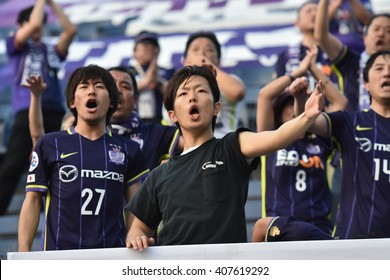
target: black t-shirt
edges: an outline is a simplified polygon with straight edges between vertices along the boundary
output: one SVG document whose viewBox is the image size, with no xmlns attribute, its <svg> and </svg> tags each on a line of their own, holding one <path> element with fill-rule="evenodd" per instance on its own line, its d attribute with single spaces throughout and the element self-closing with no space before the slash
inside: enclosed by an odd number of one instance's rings
<svg viewBox="0 0 390 280">
<path fill-rule="evenodd" d="M 131 212 L 152 229 L 156 229 L 162 220 L 163 225 L 158 234 L 158 245 L 202 244 L 247 242 L 245 211 L 244 208 L 247 196 L 249 176 L 258 164 L 258 158 L 252 160 L 250 165 L 241 153 L 238 138 L 241 129 L 234 133 L 230 133 L 221 139 L 213 138 L 196 149 L 184 155 L 178 155 L 171 158 L 169 162 L 158 167 L 148 176 L 141 188 L 127 208 Z"/>
</svg>

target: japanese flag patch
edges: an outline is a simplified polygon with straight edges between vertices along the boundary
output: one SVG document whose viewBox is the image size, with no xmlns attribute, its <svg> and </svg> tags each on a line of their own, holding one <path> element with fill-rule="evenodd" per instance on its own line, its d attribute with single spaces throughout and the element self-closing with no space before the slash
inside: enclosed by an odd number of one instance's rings
<svg viewBox="0 0 390 280">
<path fill-rule="evenodd" d="M 27 183 L 30 183 L 35 182 L 35 174 L 31 174 L 29 175 L 28 175 L 27 179 Z"/>
</svg>

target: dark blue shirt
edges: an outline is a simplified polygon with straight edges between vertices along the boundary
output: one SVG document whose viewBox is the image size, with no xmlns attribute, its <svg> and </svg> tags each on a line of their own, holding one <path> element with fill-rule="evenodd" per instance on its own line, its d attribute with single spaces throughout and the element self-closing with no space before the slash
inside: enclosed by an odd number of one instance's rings
<svg viewBox="0 0 390 280">
<path fill-rule="evenodd" d="M 64 105 L 64 97 L 57 74 L 60 68 L 62 62 L 65 58 L 64 56 L 60 56 L 54 46 L 44 44 L 43 42 L 39 44 L 34 43 L 31 39 L 19 49 L 15 47 L 15 35 L 13 35 L 8 37 L 6 43 L 7 49 L 7 53 L 9 60 L 9 65 L 13 68 L 14 78 L 12 86 L 12 104 L 13 112 L 16 113 L 22 110 L 28 110 L 30 103 L 30 89 L 21 85 L 29 75 L 41 75 L 47 85 L 46 89 L 42 95 L 42 108 L 45 109 L 55 110 L 65 112 Z"/>
<path fill-rule="evenodd" d="M 327 179 L 327 161 L 332 152 L 331 148 L 326 146 L 322 140 L 314 135 L 309 135 L 306 137 L 296 141 L 288 147 L 266 156 L 261 156 L 261 172 L 263 195 L 262 199 L 264 212 L 261 216 L 291 216 L 303 221 L 311 223 L 320 228 L 327 233 L 331 233 L 332 227 L 329 217 L 331 206 L 331 194 Z"/>
<path fill-rule="evenodd" d="M 151 170 L 160 165 L 161 161 L 170 157 L 175 150 L 180 136 L 179 131 L 175 126 L 165 126 L 160 124 L 150 123 L 145 123 L 140 120 L 137 113 L 133 112 L 129 119 L 124 121 L 111 124 L 113 132 L 131 140 L 138 142 L 142 151 L 144 160 L 146 161 L 147 167 Z"/>
<path fill-rule="evenodd" d="M 149 172 L 144 163 L 138 144 L 133 141 L 127 141 L 109 131 L 99 139 L 92 141 L 76 133 L 72 127 L 66 131 L 50 133 L 42 137 L 38 142 L 33 152 L 27 180 L 26 191 L 42 192 L 45 200 L 45 222 L 44 229 L 43 250 L 55 250 L 120 247 L 125 246 L 126 227 L 123 207 L 125 203 L 124 192 L 126 188 L 147 176 Z"/>
<path fill-rule="evenodd" d="M 337 112 L 327 114 L 331 135 L 337 140 L 342 156 L 342 181 L 339 208 L 336 224 L 335 238 L 345 239 L 350 238 L 377 237 L 390 237 L 390 132 L 390 118 L 384 118 L 371 110 L 360 112 Z"/>
</svg>

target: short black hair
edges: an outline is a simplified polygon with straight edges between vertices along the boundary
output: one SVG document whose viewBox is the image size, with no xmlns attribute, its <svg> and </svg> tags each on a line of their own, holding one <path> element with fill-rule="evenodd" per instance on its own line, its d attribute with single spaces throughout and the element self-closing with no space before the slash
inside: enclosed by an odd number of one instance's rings
<svg viewBox="0 0 390 280">
<path fill-rule="evenodd" d="M 20 11 L 17 18 L 17 23 L 20 25 L 25 22 L 28 22 L 30 18 L 30 16 L 34 7 L 35 6 L 30 6 Z M 46 11 L 44 14 L 43 23 L 46 24 L 47 20 L 47 16 Z"/>
<path fill-rule="evenodd" d="M 376 14 L 372 16 L 367 24 L 364 28 L 364 30 L 363 31 L 365 36 L 367 33 L 369 28 L 375 19 L 381 17 L 388 17 L 386 18 L 390 19 L 390 14 L 388 13 L 378 13 L 380 14 Z"/>
<path fill-rule="evenodd" d="M 91 64 L 91 65 L 79 67 L 71 73 L 67 86 L 66 85 L 65 95 L 68 108 L 71 110 L 75 118 L 74 124 L 77 124 L 77 120 L 78 114 L 76 109 L 69 107 L 74 100 L 77 87 L 81 82 L 87 82 L 91 80 L 96 80 L 101 79 L 106 87 L 109 94 L 110 102 L 110 106 L 107 113 L 106 121 L 106 125 L 110 124 L 111 117 L 117 109 L 119 97 L 119 93 L 117 88 L 116 83 L 113 77 L 109 71 L 97 65 Z"/>
<path fill-rule="evenodd" d="M 382 56 L 388 56 L 390 59 L 390 50 L 380 50 L 382 51 L 378 51 L 371 55 L 367 61 L 365 66 L 363 70 L 363 78 L 365 82 L 368 82 L 369 80 L 369 74 L 368 76 L 369 71 L 372 67 L 377 57 Z"/>
<path fill-rule="evenodd" d="M 299 18 L 299 15 L 301 11 L 305 6 L 309 4 L 313 4 L 318 5 L 318 2 L 314 0 L 311 0 L 303 2 L 298 8 L 297 11 L 297 18 Z"/>
<path fill-rule="evenodd" d="M 174 74 L 168 82 L 164 92 L 163 99 L 164 105 L 167 111 L 174 110 L 174 104 L 176 97 L 177 92 L 180 86 L 184 81 L 188 81 L 191 77 L 200 76 L 206 79 L 209 84 L 214 101 L 214 104 L 220 101 L 220 92 L 216 78 L 214 73 L 206 66 L 198 66 L 194 65 L 192 66 L 186 66 L 182 68 Z M 214 117 L 212 121 L 212 128 L 214 132 L 216 121 L 216 117 Z M 180 125 L 176 122 L 176 126 L 181 130 Z"/>
<path fill-rule="evenodd" d="M 200 31 L 190 35 L 186 43 L 186 45 L 184 53 L 184 57 L 188 56 L 187 55 L 188 50 L 191 44 L 195 39 L 200 38 L 207 38 L 212 41 L 215 46 L 217 51 L 218 58 L 220 61 L 221 55 L 221 46 L 216 36 L 213 32 L 205 31 Z"/>
</svg>

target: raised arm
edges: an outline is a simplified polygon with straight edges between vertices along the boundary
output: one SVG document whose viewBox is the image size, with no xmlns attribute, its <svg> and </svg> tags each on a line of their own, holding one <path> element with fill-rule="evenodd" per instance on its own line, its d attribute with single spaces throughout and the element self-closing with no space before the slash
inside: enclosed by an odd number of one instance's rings
<svg viewBox="0 0 390 280">
<path fill-rule="evenodd" d="M 338 56 L 342 50 L 343 46 L 342 42 L 336 37 L 329 32 L 329 23 L 328 12 L 329 0 L 320 0 L 317 8 L 315 25 L 314 32 L 314 36 L 317 43 L 321 48 L 328 56 L 330 60 L 335 60 Z"/>
<path fill-rule="evenodd" d="M 309 50 L 297 69 L 293 71 L 290 75 L 285 75 L 278 78 L 272 81 L 265 86 L 260 90 L 258 94 L 257 109 L 257 114 L 256 118 L 257 124 L 257 131 L 273 130 L 275 127 L 274 110 L 272 104 L 273 99 L 281 95 L 282 94 L 286 94 L 286 90 L 291 83 L 297 78 L 305 75 L 310 65 L 310 62 L 313 56 L 316 56 L 316 53 L 310 50 Z"/>
<path fill-rule="evenodd" d="M 331 0 L 329 5 L 328 12 L 329 20 L 332 20 L 336 14 L 337 11 L 340 7 L 343 2 L 343 0 Z"/>
<path fill-rule="evenodd" d="M 343 95 L 340 92 L 330 79 L 325 75 L 317 65 L 315 59 L 311 59 L 309 70 L 312 74 L 318 81 L 321 80 L 323 84 L 326 95 L 326 98 L 330 104 L 325 107 L 325 112 L 332 112 L 340 110 L 344 110 L 347 106 L 348 102 L 347 98 Z M 292 89 L 293 85 L 290 86 L 290 92 Z"/>
<path fill-rule="evenodd" d="M 237 102 L 242 100 L 245 96 L 246 88 L 244 84 L 240 78 L 234 75 L 232 75 L 226 72 L 219 67 L 215 66 L 217 72 L 216 77 L 219 87 L 224 95 L 226 97 L 228 101 L 233 102 Z"/>
<path fill-rule="evenodd" d="M 151 61 L 145 74 L 142 78 L 137 81 L 137 85 L 139 90 L 152 89 L 153 89 L 157 86 L 158 82 L 158 73 L 157 58 L 158 52 L 159 51 L 155 50 L 154 57 Z"/>
<path fill-rule="evenodd" d="M 290 87 L 290 91 L 294 98 L 294 110 L 295 114 L 299 114 L 303 112 L 306 104 L 305 103 L 309 95 L 307 88 L 308 88 L 307 81 L 301 81 L 297 79 Z M 329 137 L 328 133 L 328 129 L 327 122 L 323 114 L 319 114 L 315 119 L 311 126 L 307 130 L 311 132 L 323 137 Z M 316 91 L 320 87 L 321 92 L 326 87 L 322 84 L 321 80 L 316 87 Z M 305 78 L 300 78 L 303 79 Z"/>
<path fill-rule="evenodd" d="M 27 79 L 27 83 L 26 87 L 30 88 L 31 93 L 29 113 L 29 124 L 30 134 L 33 146 L 34 147 L 41 136 L 45 133 L 44 129 L 42 111 L 41 102 L 41 98 L 43 93 L 47 86 L 42 79 L 42 77 L 38 75 L 39 76 L 32 76 Z"/>
<path fill-rule="evenodd" d="M 61 26 L 63 30 L 61 34 L 60 35 L 57 45 L 57 49 L 61 54 L 66 55 L 68 51 L 68 49 L 75 36 L 77 32 L 77 30 L 76 26 L 72 24 L 68 17 L 65 14 L 60 6 L 52 0 L 47 0 L 47 3 L 51 8 L 56 15 Z"/>
<path fill-rule="evenodd" d="M 286 89 L 291 82 L 290 76 L 285 75 L 278 78 L 269 83 L 260 90 L 258 94 L 257 103 L 257 111 L 256 116 L 257 130 L 258 132 L 267 130 L 271 130 L 275 129 L 274 109 L 272 103 L 273 99 L 282 94 Z"/>
<path fill-rule="evenodd" d="M 305 112 L 293 119 L 285 123 L 276 130 L 274 131 L 265 131 L 256 133 L 250 132 L 246 132 L 240 133 L 239 140 L 242 154 L 247 158 L 252 158 L 271 153 L 289 145 L 296 140 L 303 136 L 310 126 L 312 126 L 315 120 L 322 111 L 324 106 L 324 96 L 322 92 L 322 84 L 320 81 L 314 92 L 310 96 L 305 105 Z"/>
<path fill-rule="evenodd" d="M 44 16 L 44 10 L 46 2 L 46 0 L 36 0 L 34 7 L 30 15 L 29 21 L 23 22 L 19 27 L 16 32 L 15 37 L 15 46 L 19 47 L 25 44 L 29 38 L 33 36 L 34 33 L 38 31 L 43 27 L 44 23 L 43 24 Z"/>
<path fill-rule="evenodd" d="M 355 16 L 362 25 L 367 25 L 370 19 L 373 15 L 371 10 L 367 9 L 362 3 L 360 0 L 349 0 L 350 4 L 351 7 Z"/>
</svg>

